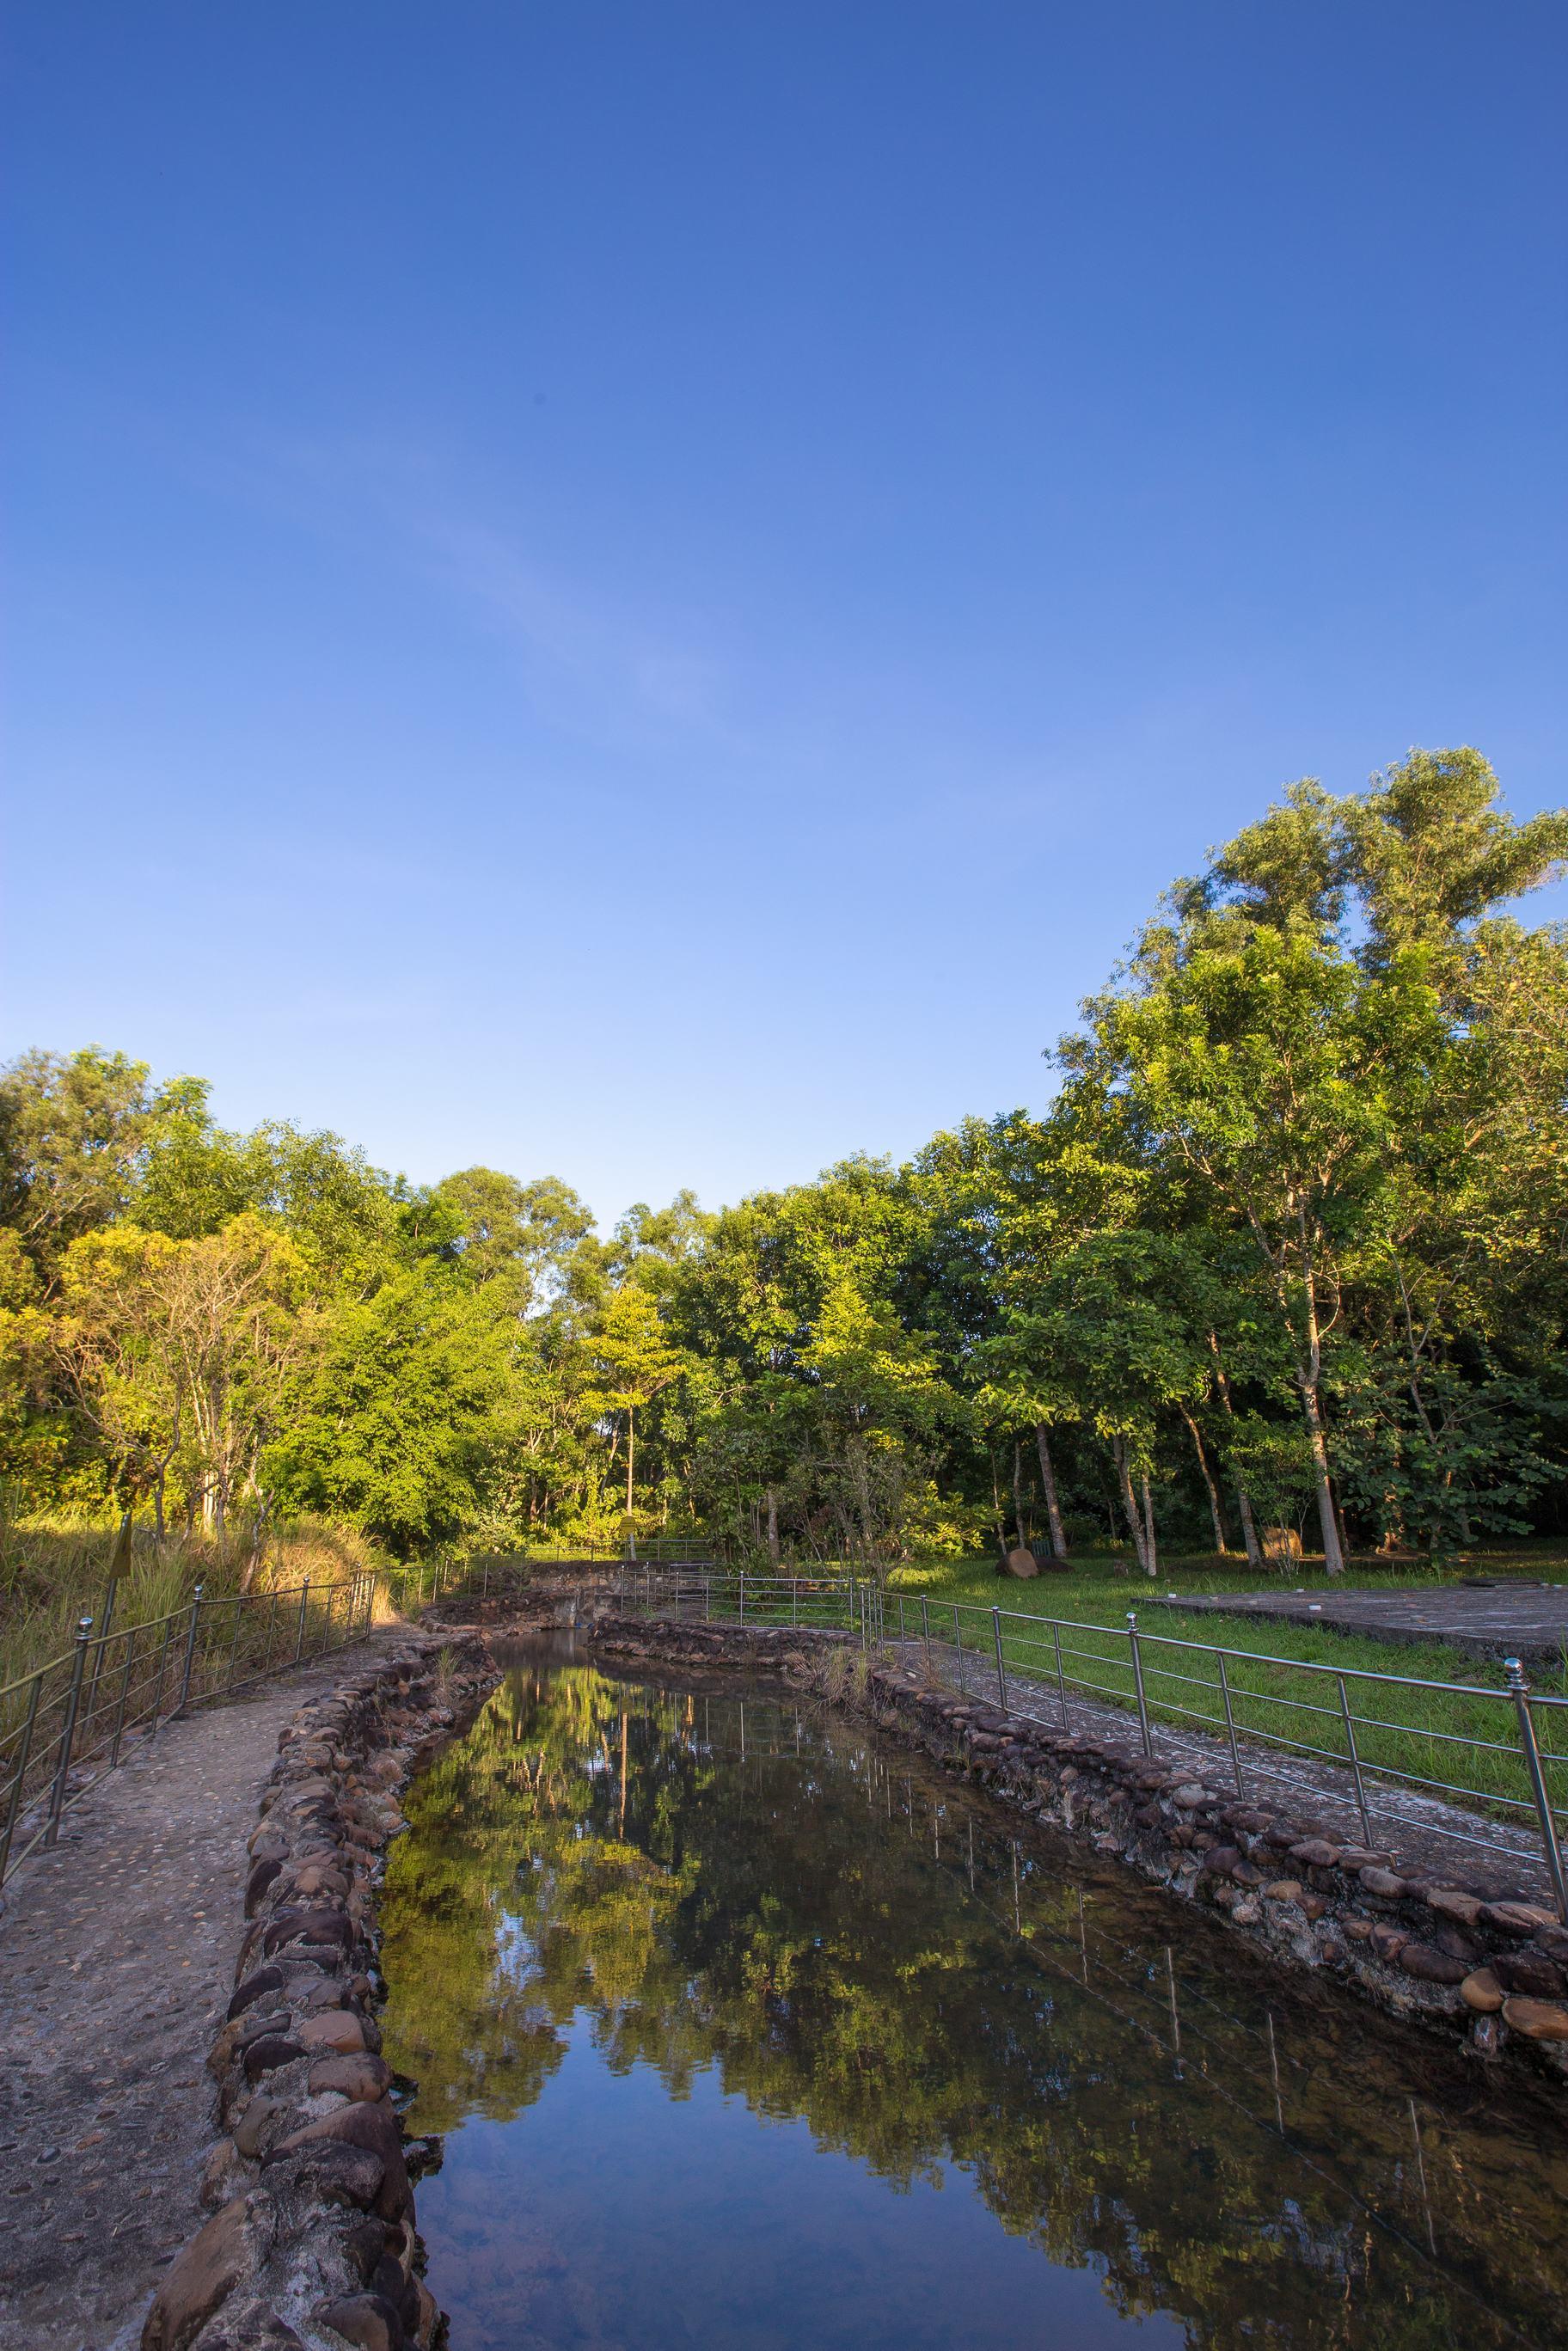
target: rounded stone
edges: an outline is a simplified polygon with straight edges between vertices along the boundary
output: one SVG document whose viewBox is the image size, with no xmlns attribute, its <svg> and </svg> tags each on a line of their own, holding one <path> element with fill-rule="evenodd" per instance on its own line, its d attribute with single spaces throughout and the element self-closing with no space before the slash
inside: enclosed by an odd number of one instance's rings
<svg viewBox="0 0 1568 2351">
<path fill-rule="evenodd" d="M 1501 2011 L 1504 1996 L 1499 1981 L 1490 1969 L 1479 1969 L 1466 1976 L 1460 1986 L 1460 1994 L 1467 2007 L 1479 2015 L 1487 2015 Z"/>
<path fill-rule="evenodd" d="M 1554 2002 L 1517 1996 L 1504 1999 L 1501 2011 L 1504 2022 L 1511 2030 L 1532 2041 L 1556 2043 L 1568 2042 L 1568 2008 Z"/>
</svg>

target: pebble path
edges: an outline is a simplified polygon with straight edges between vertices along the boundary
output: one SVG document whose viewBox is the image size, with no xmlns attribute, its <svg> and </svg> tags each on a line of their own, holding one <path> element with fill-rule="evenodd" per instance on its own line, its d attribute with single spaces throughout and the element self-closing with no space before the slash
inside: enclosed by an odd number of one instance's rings
<svg viewBox="0 0 1568 2351">
<path fill-rule="evenodd" d="M 198 2199 L 203 2162 L 214 2137 L 214 2090 L 204 2058 L 226 2008 L 242 1922 L 246 1841 L 281 1730 L 299 1705 L 372 1656 L 396 1631 L 271 1682 L 260 1694 L 164 1726 L 68 1813 L 56 1850 L 32 1857 L 7 1885 L 0 1909 L 0 2351 L 126 2351 L 137 2343 L 143 2312 L 168 2262 L 204 2217 Z"/>
</svg>

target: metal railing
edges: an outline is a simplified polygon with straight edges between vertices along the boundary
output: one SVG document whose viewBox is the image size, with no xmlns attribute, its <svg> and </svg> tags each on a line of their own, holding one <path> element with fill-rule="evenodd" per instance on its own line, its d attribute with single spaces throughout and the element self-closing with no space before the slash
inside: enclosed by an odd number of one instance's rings
<svg viewBox="0 0 1568 2351">
<path fill-rule="evenodd" d="M 920 1659 L 934 1682 L 986 1698 L 1020 1720 L 1083 1729 L 1083 1709 L 1112 1708 L 1135 1716 L 1144 1753 L 1192 1763 L 1196 1777 L 1228 1775 L 1240 1797 L 1288 1787 L 1322 1803 L 1330 1798 L 1354 1813 L 1367 1847 L 1375 1847 L 1375 1822 L 1395 1823 L 1516 1860 L 1532 1854 L 1536 1837 L 1559 1916 L 1568 1921 L 1563 1846 L 1568 1834 L 1568 1698 L 1531 1687 L 1520 1659 L 1507 1659 L 1503 1688 L 1300 1660 L 1146 1631 L 1129 1609 L 1124 1626 L 1091 1624 L 885 1591 L 851 1577 L 753 1576 L 643 1568 L 618 1580 L 617 1601 L 641 1613 L 740 1623 L 798 1624 L 850 1632 L 868 1649 L 894 1649 Z"/>
<path fill-rule="evenodd" d="M 56 1844 L 64 1814 L 120 1761 L 130 1740 L 153 1739 L 162 1725 L 191 1708 L 235 1693 L 269 1676 L 361 1638 L 370 1626 L 380 1575 L 362 1571 L 349 1580 L 208 1597 L 199 1583 L 190 1602 L 158 1618 L 95 1632 L 92 1616 L 79 1617 L 71 1648 L 0 1689 L 0 1886 L 30 1854 Z"/>
</svg>

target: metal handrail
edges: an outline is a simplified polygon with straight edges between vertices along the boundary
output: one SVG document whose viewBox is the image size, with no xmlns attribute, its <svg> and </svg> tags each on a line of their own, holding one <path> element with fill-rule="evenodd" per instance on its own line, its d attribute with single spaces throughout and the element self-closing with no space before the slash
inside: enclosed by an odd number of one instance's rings
<svg viewBox="0 0 1568 2351">
<path fill-rule="evenodd" d="M 208 1597 L 198 1583 L 190 1602 L 162 1615 L 94 1633 L 91 1617 L 80 1618 L 72 1648 L 0 1687 L 0 1703 L 27 1693 L 17 1719 L 0 1735 L 0 1886 L 34 1851 L 57 1843 L 62 1816 L 120 1761 L 122 1743 L 133 1732 L 151 1739 L 172 1719 L 361 1637 L 372 1621 L 377 1593 L 388 1580 L 384 1571 L 367 1570 L 340 1583 L 306 1578 L 301 1584 Z M 256 1670 L 237 1671 L 253 1664 L 244 1638 L 247 1623 L 264 1629 Z M 311 1640 L 311 1593 L 319 1594 Z"/>
<path fill-rule="evenodd" d="M 1069 1692 L 1091 1692 L 1135 1715 L 1145 1752 L 1152 1754 L 1155 1724 L 1178 1716 L 1226 1741 L 1238 1791 L 1246 1767 L 1261 1779 L 1299 1788 L 1306 1784 L 1266 1762 L 1259 1748 L 1322 1762 L 1345 1774 L 1369 1844 L 1374 1814 L 1484 1847 L 1484 1813 L 1469 1828 L 1391 1809 L 1386 1798 L 1406 1789 L 1460 1798 L 1465 1804 L 1533 1816 L 1558 1913 L 1568 1922 L 1568 1898 L 1560 1823 L 1568 1824 L 1568 1805 L 1554 1802 L 1546 1775 L 1568 1770 L 1568 1752 L 1539 1743 L 1537 1715 L 1568 1717 L 1568 1698 L 1531 1689 L 1519 1659 L 1506 1660 L 1507 1687 L 1500 1688 L 1273 1655 L 1144 1630 L 1131 1610 L 1124 1628 L 900 1593 L 896 1628 L 887 1633 L 887 1594 L 852 1577 L 825 1579 L 844 1602 L 836 1620 L 872 1646 L 923 1646 L 925 1654 L 957 1652 L 957 1687 L 967 1690 L 977 1667 L 994 1683 L 998 1708 L 1028 1721 L 1045 1719 L 1030 1709 L 1029 1674 L 1041 1671 L 1062 1721 L 1069 1719 Z M 767 1621 L 788 1604 L 791 1621 L 800 1621 L 802 1588 L 817 1600 L 823 1579 L 703 1573 L 668 1573 L 650 1565 L 621 1579 L 617 1595 L 651 1612 L 656 1602 L 700 1600 L 704 1614 Z M 1366 1714 L 1350 1705 L 1349 1681 L 1502 1707 L 1513 1717 L 1515 1738 L 1509 1740 Z M 1437 1778 L 1369 1753 L 1358 1732 L 1435 1741 L 1481 1757 L 1500 1756 L 1522 1771 L 1529 1795 Z M 1228 1664 L 1317 1677 L 1334 1686 L 1335 1704 L 1281 1689 L 1255 1690 L 1228 1672 Z M 1343 1726 L 1345 1748 L 1326 1748 L 1283 1727 L 1279 1716 L 1311 1713 Z M 1209 1692 L 1223 1712 L 1210 1713 L 1166 1694 L 1158 1685 L 1170 1682 Z M 1215 1679 L 1183 1672 L 1151 1651 L 1176 1650 L 1213 1662 Z M 1132 1687 L 1119 1687 L 1066 1666 L 1065 1661 L 1126 1671 Z M 1237 1716 L 1261 1708 L 1276 1715 L 1268 1728 Z M 920 1632 L 906 1630 L 905 1601 L 919 1607 Z M 1091 1649 L 1062 1639 L 1064 1634 L 1092 1635 L 1101 1646 Z M 1038 1667 L 1023 1652 L 1043 1653 Z"/>
</svg>

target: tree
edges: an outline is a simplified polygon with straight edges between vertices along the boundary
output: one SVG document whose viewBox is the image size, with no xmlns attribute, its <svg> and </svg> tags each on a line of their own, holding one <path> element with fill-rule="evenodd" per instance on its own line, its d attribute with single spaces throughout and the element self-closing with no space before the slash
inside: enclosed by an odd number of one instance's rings
<svg viewBox="0 0 1568 2351">
<path fill-rule="evenodd" d="M 628 1280 L 610 1295 L 591 1346 L 601 1378 L 599 1399 L 603 1409 L 626 1415 L 625 1514 L 629 1541 L 635 1557 L 634 1484 L 637 1411 L 649 1404 L 683 1374 L 686 1359 L 668 1337 L 653 1296 L 636 1280 Z"/>
</svg>

